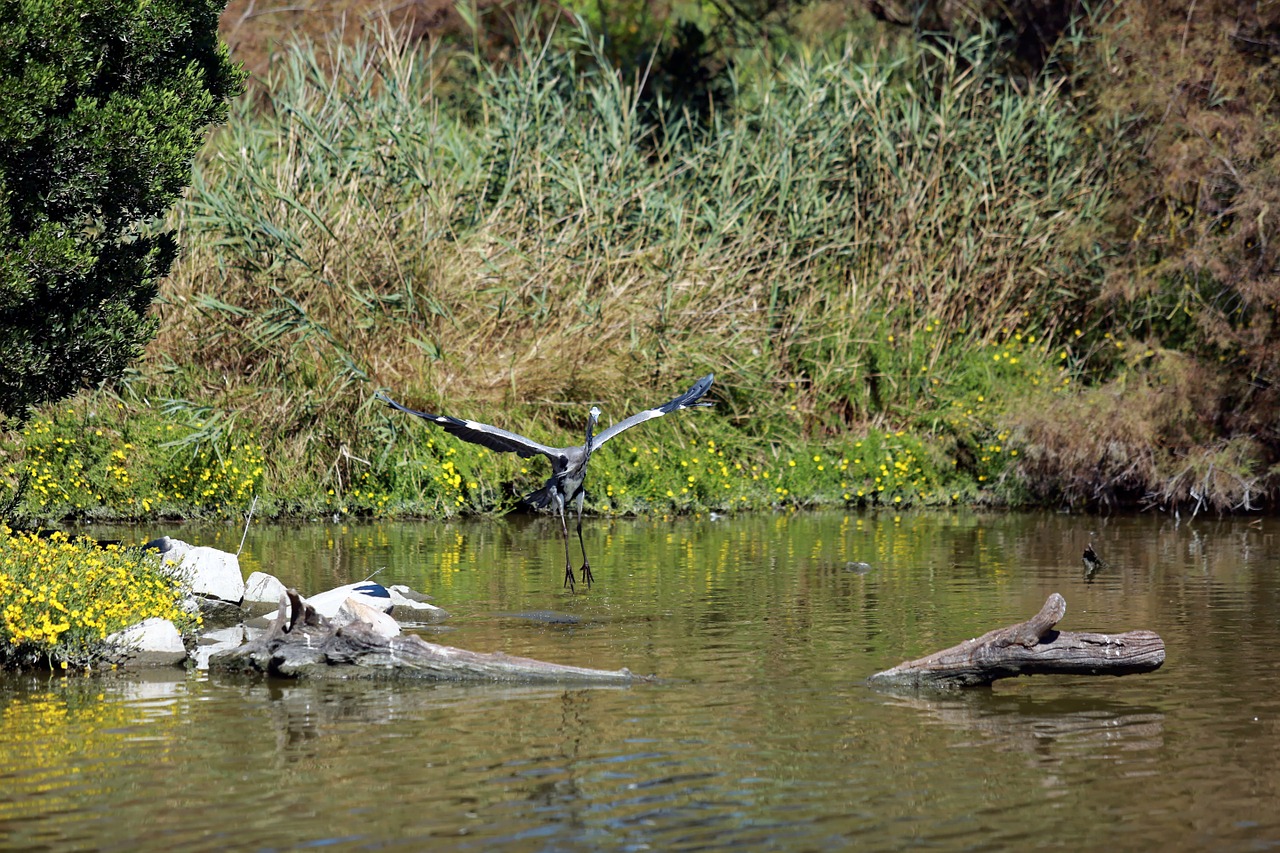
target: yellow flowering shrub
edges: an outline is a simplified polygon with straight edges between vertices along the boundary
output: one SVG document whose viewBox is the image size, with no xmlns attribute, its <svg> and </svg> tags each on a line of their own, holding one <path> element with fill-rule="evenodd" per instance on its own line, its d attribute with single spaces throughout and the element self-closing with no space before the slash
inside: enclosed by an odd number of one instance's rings
<svg viewBox="0 0 1280 853">
<path fill-rule="evenodd" d="M 84 399 L 57 407 L 0 437 L 0 506 L 12 504 L 11 517 L 38 520 L 73 518 L 141 518 L 159 516 L 186 516 L 242 510 L 260 490 L 266 471 L 266 452 L 253 433 L 225 430 L 210 438 L 203 435 L 201 421 L 178 424 L 154 409 L 94 411 Z"/>
<path fill-rule="evenodd" d="M 45 538 L 30 532 L 15 532 L 0 523 L 0 661 L 8 665 L 27 665 L 44 660 L 50 665 L 86 667 L 103 658 L 103 640 L 112 633 L 149 617 L 169 618 L 184 634 L 197 628 L 200 616 L 182 610 L 180 585 L 170 569 L 163 567 L 158 555 L 112 545 L 101 549 L 89 539 L 70 540 L 60 531 Z"/>
<path fill-rule="evenodd" d="M 144 498 L 147 504 L 160 505 L 167 501 L 180 506 L 195 506 L 201 508 L 216 508 L 226 505 L 245 506 L 256 492 L 264 473 L 265 456 L 263 446 L 250 440 L 239 443 L 232 443 L 220 452 L 207 446 L 188 456 L 175 456 L 166 469 L 161 473 L 155 494 Z"/>
</svg>

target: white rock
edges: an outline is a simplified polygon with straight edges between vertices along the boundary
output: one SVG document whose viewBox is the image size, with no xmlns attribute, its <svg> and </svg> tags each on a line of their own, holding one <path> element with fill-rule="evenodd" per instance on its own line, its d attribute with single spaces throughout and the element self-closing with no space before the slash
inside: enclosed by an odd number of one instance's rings
<svg viewBox="0 0 1280 853">
<path fill-rule="evenodd" d="M 431 622 L 442 621 L 449 616 L 447 611 L 425 600 L 425 596 L 404 585 L 392 585 L 389 589 L 391 603 L 393 607 L 393 615 L 406 621 L 423 620 Z"/>
<path fill-rule="evenodd" d="M 274 605 L 279 601 L 281 595 L 286 592 L 286 588 L 282 582 L 274 576 L 266 573 L 254 571 L 247 579 L 243 596 L 243 600 L 247 602 L 266 603 Z"/>
<path fill-rule="evenodd" d="M 427 603 L 433 600 L 431 596 L 415 591 L 411 587 L 401 584 L 393 584 L 388 588 L 394 603 L 405 604 L 399 599 L 407 599 L 409 603 Z"/>
<path fill-rule="evenodd" d="M 187 654 L 180 635 L 175 625 L 169 620 L 153 617 L 130 626 L 107 637 L 106 642 L 119 648 L 129 655 L 126 666 L 166 666 L 178 664 L 186 659 Z"/>
<path fill-rule="evenodd" d="M 370 580 L 338 587 L 305 599 L 306 603 L 310 604 L 318 614 L 327 618 L 333 618 L 348 598 L 352 598 L 384 613 L 391 609 L 390 592 L 379 584 Z"/>
<path fill-rule="evenodd" d="M 206 546 L 196 546 L 165 536 L 148 543 L 146 547 L 158 550 L 164 562 L 177 565 L 180 574 L 194 594 L 220 599 L 238 605 L 243 598 L 245 586 L 236 555 Z"/>
<path fill-rule="evenodd" d="M 399 625 L 392 617 L 382 610 L 364 603 L 353 597 L 348 597 L 341 605 L 338 612 L 333 618 L 334 625 L 341 627 L 356 622 L 365 623 L 374 635 L 387 639 L 399 635 L 400 631 Z"/>
<path fill-rule="evenodd" d="M 184 557 L 181 565 L 184 571 L 190 572 L 192 587 L 194 592 L 237 604 L 243 599 L 244 583 L 237 556 L 211 547 L 196 547 Z"/>
<path fill-rule="evenodd" d="M 241 625 L 213 630 L 201 635 L 194 653 L 195 664 L 198 670 L 207 670 L 209 666 L 209 659 L 212 654 L 222 651 L 237 648 L 245 642 L 246 638 L 245 628 Z"/>
<path fill-rule="evenodd" d="M 339 614 L 345 603 L 351 599 L 380 613 L 393 615 L 394 619 L 409 622 L 438 622 L 448 618 L 448 611 L 421 600 L 423 596 L 406 586 L 398 585 L 390 589 L 370 580 L 338 587 L 304 599 L 321 616 L 342 624 Z M 268 601 L 277 606 L 264 614 L 260 619 L 253 619 L 248 623 L 256 626 L 273 623 L 278 613 L 278 603 L 285 590 L 282 584 L 276 596 Z M 257 578 L 272 576 L 255 573 L 250 576 L 249 587 L 253 587 Z M 245 602 L 252 602 L 251 591 L 246 589 Z"/>
</svg>

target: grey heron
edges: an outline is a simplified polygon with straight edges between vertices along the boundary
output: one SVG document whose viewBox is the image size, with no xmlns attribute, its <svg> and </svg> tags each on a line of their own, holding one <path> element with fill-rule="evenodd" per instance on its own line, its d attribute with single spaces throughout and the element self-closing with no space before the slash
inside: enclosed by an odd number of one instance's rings
<svg viewBox="0 0 1280 853">
<path fill-rule="evenodd" d="M 499 452 L 514 452 L 524 459 L 541 454 L 550 460 L 552 472 L 544 486 L 526 497 L 525 502 L 537 508 L 551 508 L 560 517 L 566 556 L 565 585 L 572 591 L 575 585 L 569 545 L 566 508 L 576 502 L 578 536 L 583 555 L 582 580 L 589 586 L 593 581 L 582 533 L 584 482 L 590 455 L 607 441 L 625 431 L 646 421 L 687 408 L 711 406 L 710 402 L 698 402 L 712 386 L 714 374 L 708 374 L 682 394 L 662 405 L 639 412 L 593 435 L 601 411 L 593 405 L 588 414 L 584 445 L 558 448 L 545 445 L 518 434 L 487 424 L 409 409 L 379 391 L 375 396 L 394 408 L 432 422 L 459 438 Z"/>
</svg>

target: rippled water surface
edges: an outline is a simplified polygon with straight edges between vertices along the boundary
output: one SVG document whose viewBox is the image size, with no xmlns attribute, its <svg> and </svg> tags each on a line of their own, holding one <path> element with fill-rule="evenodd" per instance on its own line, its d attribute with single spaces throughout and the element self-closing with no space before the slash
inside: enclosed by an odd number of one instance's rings
<svg viewBox="0 0 1280 853">
<path fill-rule="evenodd" d="M 500 650 L 569 664 L 656 673 L 662 681 L 619 690 L 375 683 L 299 684 L 168 673 L 133 676 L 0 679 L 0 845 L 6 849 L 432 849 L 484 850 L 705 849 L 1010 849 L 1016 845 L 1076 850 L 1249 850 L 1280 846 L 1280 520 L 1235 521 L 943 513 L 892 515 L 803 514 L 719 519 L 586 521 L 596 586 L 574 597 L 561 590 L 563 552 L 549 519 L 457 523 L 252 528 L 241 567 L 268 570 L 309 592 L 369 576 L 426 591 L 453 616 L 427 639 L 482 651 Z M 1030 678 L 950 697 L 886 695 L 862 683 L 870 673 L 1032 615 L 1055 590 L 1067 598 L 1067 630 L 1156 630 L 1167 643 L 1167 664 L 1155 674 L 1116 678 Z M 196 528 L 172 531 L 188 541 L 236 550 L 241 530 Z M 1079 556 L 1091 533 L 1111 567 L 1086 584 Z M 153 531 L 96 531 L 134 540 Z"/>
</svg>

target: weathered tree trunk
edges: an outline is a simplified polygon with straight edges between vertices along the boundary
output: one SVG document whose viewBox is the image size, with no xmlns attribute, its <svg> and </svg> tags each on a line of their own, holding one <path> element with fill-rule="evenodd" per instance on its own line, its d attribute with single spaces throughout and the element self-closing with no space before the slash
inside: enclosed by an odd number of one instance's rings
<svg viewBox="0 0 1280 853">
<path fill-rule="evenodd" d="M 627 670 L 610 671 L 560 665 L 498 653 L 484 654 L 426 642 L 417 636 L 403 635 L 386 638 L 371 631 L 369 626 L 359 621 L 338 627 L 317 613 L 291 589 L 287 599 L 282 597 L 279 614 L 264 635 L 235 649 L 214 655 L 210 660 L 210 671 L 266 674 L 285 677 L 366 678 L 414 678 L 455 681 L 495 681 L 540 684 L 623 685 L 651 679 L 634 675 Z"/>
<path fill-rule="evenodd" d="M 1155 632 L 1141 630 L 1112 635 L 1092 633 L 1056 631 L 1053 626 L 1066 614 L 1066 601 L 1057 593 L 1052 593 L 1037 615 L 1022 623 L 990 631 L 982 636 L 871 676 L 868 681 L 873 685 L 944 689 L 986 685 L 998 679 L 1032 674 L 1123 675 L 1154 671 L 1163 664 L 1165 653 L 1163 641 Z"/>
</svg>

